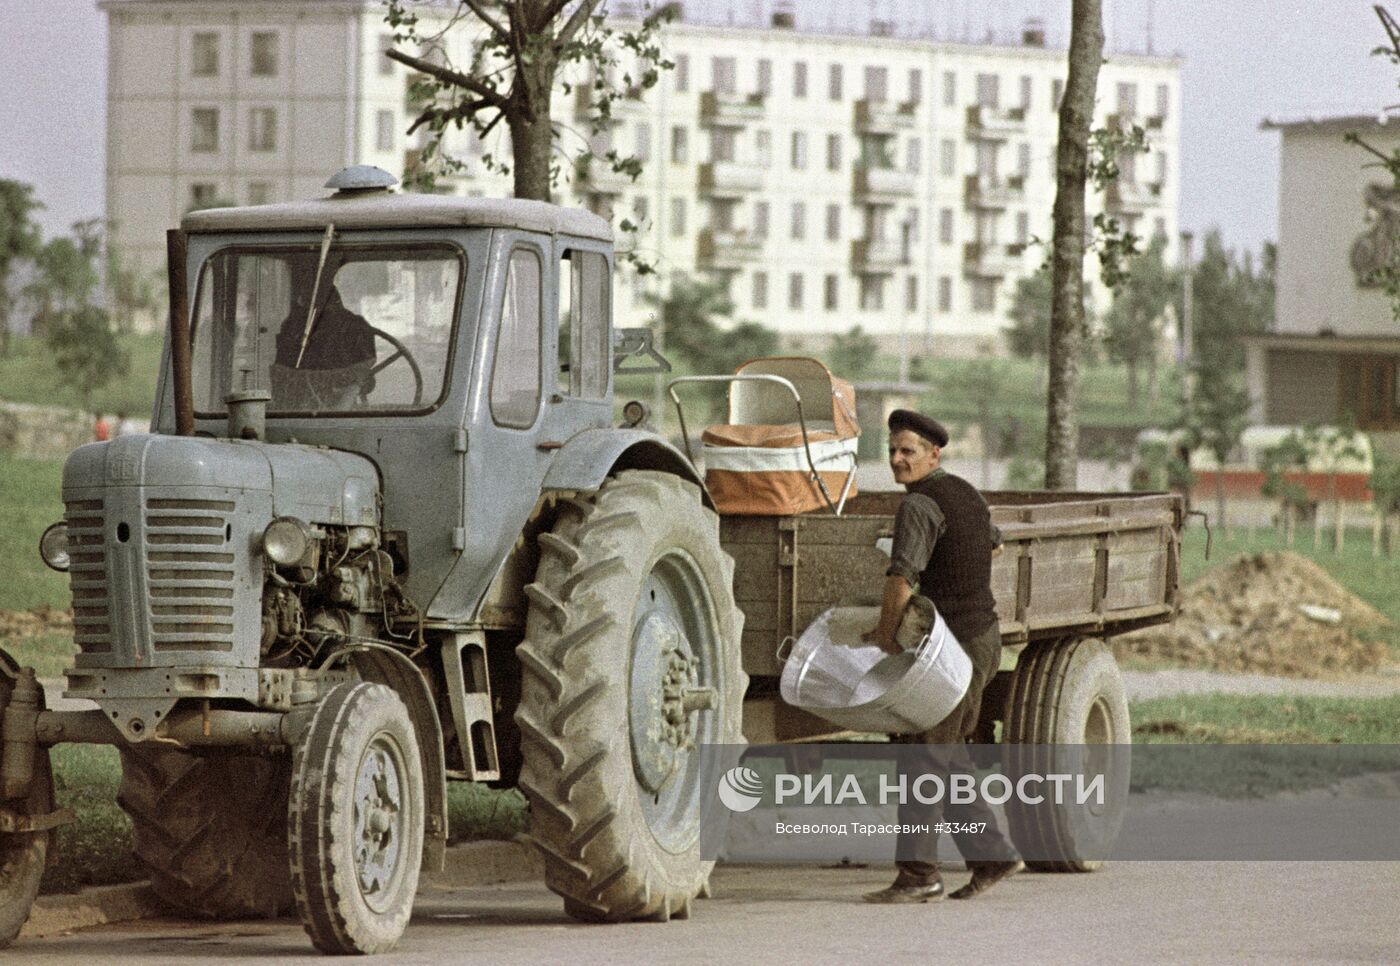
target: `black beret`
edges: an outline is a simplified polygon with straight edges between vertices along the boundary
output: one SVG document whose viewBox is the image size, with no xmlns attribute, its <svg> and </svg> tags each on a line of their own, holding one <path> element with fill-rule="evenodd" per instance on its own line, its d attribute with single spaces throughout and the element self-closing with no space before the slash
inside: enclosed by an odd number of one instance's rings
<svg viewBox="0 0 1400 966">
<path fill-rule="evenodd" d="M 909 430 L 942 448 L 948 444 L 949 435 L 945 427 L 938 421 L 912 410 L 900 409 L 892 411 L 888 419 L 888 427 L 891 434 L 901 430 Z"/>
</svg>

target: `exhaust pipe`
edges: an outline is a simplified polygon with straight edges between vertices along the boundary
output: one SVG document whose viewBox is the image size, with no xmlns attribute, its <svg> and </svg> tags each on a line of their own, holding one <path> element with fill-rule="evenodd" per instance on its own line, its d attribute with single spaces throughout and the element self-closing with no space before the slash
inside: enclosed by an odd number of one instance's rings
<svg viewBox="0 0 1400 966">
<path fill-rule="evenodd" d="M 176 425 L 176 435 L 194 436 L 191 364 L 191 349 L 188 296 L 186 274 L 187 234 L 181 229 L 169 229 L 167 233 L 168 284 L 170 301 L 170 321 L 171 355 Z"/>
</svg>

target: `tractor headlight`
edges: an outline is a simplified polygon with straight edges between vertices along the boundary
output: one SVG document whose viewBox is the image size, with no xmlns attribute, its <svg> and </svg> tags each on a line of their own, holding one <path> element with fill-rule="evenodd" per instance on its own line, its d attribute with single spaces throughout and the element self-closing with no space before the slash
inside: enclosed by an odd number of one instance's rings
<svg viewBox="0 0 1400 966">
<path fill-rule="evenodd" d="M 66 522 L 61 521 L 51 525 L 42 533 L 39 543 L 39 552 L 44 564 L 56 571 L 65 572 L 70 569 L 70 559 L 67 528 Z"/>
<path fill-rule="evenodd" d="M 272 521 L 265 529 L 262 539 L 264 553 L 278 566 L 291 566 L 299 563 L 307 556 L 313 538 L 309 526 L 294 517 L 281 517 Z"/>
</svg>

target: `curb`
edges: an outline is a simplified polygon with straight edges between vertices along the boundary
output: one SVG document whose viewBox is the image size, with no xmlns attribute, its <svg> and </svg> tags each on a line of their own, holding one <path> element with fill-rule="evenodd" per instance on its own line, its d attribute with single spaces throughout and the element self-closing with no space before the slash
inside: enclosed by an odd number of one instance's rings
<svg viewBox="0 0 1400 966">
<path fill-rule="evenodd" d="M 41 896 L 35 902 L 28 920 L 19 935 L 23 938 L 43 938 L 99 925 L 171 915 L 146 881 L 134 883 L 86 888 L 78 893 L 60 893 Z M 425 872 L 419 886 L 444 889 L 543 880 L 543 864 L 538 852 L 523 840 L 511 841 L 480 841 L 460 844 L 447 848 L 443 872 Z"/>
</svg>

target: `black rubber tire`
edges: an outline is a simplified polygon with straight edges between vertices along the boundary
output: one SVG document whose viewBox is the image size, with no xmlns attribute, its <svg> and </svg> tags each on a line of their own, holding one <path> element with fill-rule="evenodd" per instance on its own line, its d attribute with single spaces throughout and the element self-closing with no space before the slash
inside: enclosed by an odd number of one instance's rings
<svg viewBox="0 0 1400 966">
<path fill-rule="evenodd" d="M 1018 762 L 1019 769 L 1044 773 L 1070 770 L 1055 766 L 1056 756 L 1074 754 L 1070 749 L 1057 750 L 1054 746 L 1131 745 L 1131 724 L 1122 678 L 1111 652 L 1101 639 L 1083 637 L 1062 641 L 1036 642 L 1022 652 L 1015 672 L 1004 725 L 1003 742 L 1032 746 Z M 1130 775 L 1130 755 L 1121 752 L 1105 756 L 1105 806 L 1096 812 L 1082 807 L 1055 808 L 1022 804 L 1014 797 L 1005 805 L 1011 836 L 1033 870 L 1055 872 L 1087 872 L 1099 870 L 1122 826 Z"/>
<path fill-rule="evenodd" d="M 566 913 L 585 922 L 687 918 L 693 898 L 706 893 L 713 862 L 701 860 L 697 835 L 662 843 L 648 821 L 635 771 L 629 714 L 634 634 L 644 611 L 642 591 L 664 560 L 683 559 L 693 571 L 696 592 L 709 600 L 685 599 L 686 613 L 702 615 L 715 659 L 700 671 L 715 694 L 715 707 L 688 713 L 685 722 L 715 743 L 741 744 L 742 699 L 748 682 L 741 665 L 740 644 L 743 616 L 732 599 L 733 561 L 720 547 L 718 517 L 702 505 L 698 486 L 664 472 L 624 471 L 594 493 L 571 499 L 552 532 L 540 538 L 541 562 L 534 582 L 525 589 L 530 600 L 526 636 L 517 651 L 522 669 L 522 694 L 516 718 L 522 732 L 524 759 L 520 785 L 531 805 L 531 836 L 545 859 L 545 883 L 564 899 Z M 694 800 L 683 796 L 677 807 L 684 813 Z"/>
<path fill-rule="evenodd" d="M 153 888 L 162 901 L 183 915 L 206 919 L 271 918 L 286 914 L 293 908 L 284 823 L 291 764 L 287 756 L 197 755 L 175 750 L 120 745 L 122 776 L 116 800 L 132 821 L 132 850 L 149 872 Z"/>
<path fill-rule="evenodd" d="M 53 831 L 46 830 L 41 832 L 0 833 L 0 949 L 9 946 L 18 935 L 29 916 L 41 884 Z M 33 815 L 46 815 L 54 808 L 53 786 L 48 748 L 40 748 L 36 751 L 33 777 L 29 795 L 22 801 L 3 803 Z"/>
<path fill-rule="evenodd" d="M 414 726 L 403 702 L 390 687 L 370 683 L 346 683 L 324 694 L 304 735 L 294 748 L 288 826 L 293 891 L 300 920 L 317 949 L 330 954 L 370 954 L 388 951 L 397 943 L 409 921 L 422 862 L 424 829 L 424 777 Z M 397 807 L 387 812 L 394 823 L 380 841 L 394 849 L 382 894 L 367 896 L 356 860 L 366 835 L 356 824 L 369 822 L 357 789 L 384 785 L 362 782 L 362 769 L 375 749 L 393 764 L 397 787 L 389 797 Z"/>
</svg>

